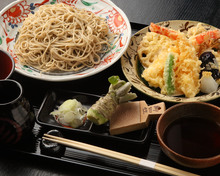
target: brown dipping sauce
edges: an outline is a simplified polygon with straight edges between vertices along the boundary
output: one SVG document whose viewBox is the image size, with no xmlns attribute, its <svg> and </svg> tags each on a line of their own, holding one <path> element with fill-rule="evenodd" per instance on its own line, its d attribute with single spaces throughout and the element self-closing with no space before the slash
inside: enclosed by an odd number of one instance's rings
<svg viewBox="0 0 220 176">
<path fill-rule="evenodd" d="M 202 118 L 196 117 L 184 117 L 176 120 L 169 125 L 165 130 L 163 138 L 166 145 L 174 151 L 182 155 L 194 158 L 205 158 L 215 156 L 220 154 L 220 125 L 210 120 Z"/>
<path fill-rule="evenodd" d="M 10 73 L 12 69 L 13 65 L 11 60 L 9 59 L 11 58 L 6 57 L 6 54 L 2 52 L 0 52 L 0 79 L 5 79 Z"/>
</svg>

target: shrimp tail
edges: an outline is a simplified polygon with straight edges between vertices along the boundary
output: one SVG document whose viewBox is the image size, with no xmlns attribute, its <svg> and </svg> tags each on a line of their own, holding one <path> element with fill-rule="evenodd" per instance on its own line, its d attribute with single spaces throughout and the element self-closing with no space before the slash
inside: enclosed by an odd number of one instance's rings
<svg viewBox="0 0 220 176">
<path fill-rule="evenodd" d="M 176 31 L 172 30 L 169 29 L 155 24 L 153 23 L 151 23 L 149 29 L 150 27 L 150 31 L 153 32 L 163 35 L 164 35 L 170 38 L 171 39 L 176 40 L 178 37 L 178 33 Z"/>
<path fill-rule="evenodd" d="M 200 34 L 195 37 L 197 44 L 201 44 L 205 43 L 207 44 L 214 40 L 216 40 L 220 39 L 220 30 L 216 30 L 218 29 L 214 30 L 212 30 L 205 32 L 204 32 Z"/>
</svg>

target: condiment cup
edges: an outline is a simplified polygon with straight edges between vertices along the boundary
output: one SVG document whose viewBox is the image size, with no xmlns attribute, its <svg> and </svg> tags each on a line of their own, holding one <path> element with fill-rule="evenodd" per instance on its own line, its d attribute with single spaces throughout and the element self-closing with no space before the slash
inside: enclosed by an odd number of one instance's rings
<svg viewBox="0 0 220 176">
<path fill-rule="evenodd" d="M 9 53 L 1 49 L 0 50 L 0 80 L 9 78 L 12 74 L 14 70 L 15 66 L 15 64 L 14 60 L 10 55 Z"/>
<path fill-rule="evenodd" d="M 5 144 L 15 144 L 17 143 L 29 135 L 33 127 L 35 120 L 35 118 L 33 110 L 29 102 L 23 95 L 23 90 L 21 85 L 17 81 L 9 79 L 4 79 L 6 80 L 0 80 L 0 143 Z"/>
<path fill-rule="evenodd" d="M 216 165 L 220 163 L 220 140 L 219 136 L 220 130 L 220 108 L 214 105 L 208 103 L 202 102 L 189 102 L 177 104 L 173 106 L 166 110 L 164 114 L 159 117 L 156 128 L 157 132 L 157 136 L 158 140 L 163 152 L 170 158 L 174 161 L 181 165 L 188 167 L 195 168 L 205 168 L 210 167 Z M 175 131 L 171 131 L 172 128 Z M 199 140 L 202 145 L 198 142 Z M 190 141 L 185 139 L 190 139 Z M 203 151 L 200 153 L 198 152 Z"/>
</svg>

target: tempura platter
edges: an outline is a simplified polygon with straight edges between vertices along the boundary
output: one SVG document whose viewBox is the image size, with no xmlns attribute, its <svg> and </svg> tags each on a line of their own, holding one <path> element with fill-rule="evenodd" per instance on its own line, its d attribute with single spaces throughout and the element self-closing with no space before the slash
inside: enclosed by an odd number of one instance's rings
<svg viewBox="0 0 220 176">
<path fill-rule="evenodd" d="M 202 93 L 197 94 L 195 97 L 188 98 L 182 95 L 183 96 L 173 96 L 165 95 L 161 94 L 159 89 L 157 88 L 150 87 L 148 83 L 141 75 L 144 69 L 138 58 L 137 50 L 140 43 L 143 38 L 149 30 L 149 27 L 145 27 L 133 35 L 127 50 L 124 54 L 121 59 L 121 63 L 123 72 L 128 80 L 132 83 L 132 85 L 136 88 L 141 92 L 147 95 L 160 100 L 165 101 L 177 103 L 178 102 L 204 101 L 208 101 L 216 99 L 220 97 L 220 87 L 218 87 L 218 90 L 211 93 L 206 94 Z M 176 30 L 180 30 L 181 32 L 185 32 L 189 30 L 189 28 L 190 28 L 198 24 L 200 22 L 195 21 L 181 20 L 175 20 L 171 21 L 166 21 L 158 23 L 158 25 L 163 26 Z M 210 25 L 206 24 L 203 25 L 206 25 L 208 29 L 216 29 L 216 28 Z"/>
</svg>

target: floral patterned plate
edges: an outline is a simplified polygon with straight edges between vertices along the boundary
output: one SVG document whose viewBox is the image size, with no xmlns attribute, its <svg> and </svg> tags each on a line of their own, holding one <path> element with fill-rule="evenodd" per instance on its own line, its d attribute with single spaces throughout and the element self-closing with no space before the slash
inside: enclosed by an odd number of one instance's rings
<svg viewBox="0 0 220 176">
<path fill-rule="evenodd" d="M 117 61 L 122 55 L 127 48 L 131 37 L 131 29 L 129 21 L 127 17 L 122 10 L 118 8 L 115 4 L 108 0 L 17 0 L 4 8 L 0 13 L 0 47 L 9 52 L 15 61 L 15 69 L 17 72 L 29 77 L 43 80 L 52 81 L 64 81 L 75 80 L 87 77 L 98 73 L 104 70 L 109 67 Z M 113 46 L 112 50 L 104 55 L 102 59 L 100 64 L 92 68 L 86 69 L 80 72 L 53 73 L 41 73 L 37 70 L 30 67 L 19 64 L 18 59 L 14 53 L 13 48 L 16 38 L 18 34 L 18 30 L 21 26 L 24 20 L 30 13 L 34 14 L 38 9 L 42 5 L 46 4 L 50 4 L 61 3 L 61 2 L 78 8 L 85 9 L 93 12 L 101 17 L 106 18 L 110 31 L 119 33 L 120 37 L 117 43 Z"/>
<path fill-rule="evenodd" d="M 204 94 L 200 93 L 195 97 L 191 98 L 187 98 L 182 96 L 169 96 L 161 94 L 160 95 L 160 90 L 156 89 L 154 89 L 148 85 L 147 81 L 144 80 L 141 76 L 143 69 L 143 68 L 139 61 L 137 54 L 137 49 L 143 37 L 144 36 L 145 36 L 148 31 L 148 27 L 144 28 L 133 35 L 127 50 L 124 54 L 121 59 L 121 63 L 123 72 L 127 79 L 131 82 L 133 86 L 143 93 L 154 98 L 164 101 L 173 102 L 177 103 L 178 102 L 182 102 L 203 101 L 208 101 L 216 99 L 220 97 L 220 85 L 218 89 L 218 90 L 209 94 Z M 168 21 L 157 23 L 159 25 L 174 29 L 176 30 L 180 30 L 182 32 L 186 32 L 190 27 L 194 26 L 199 22 L 195 21 L 178 20 L 174 20 L 172 21 Z M 205 23 L 207 26 L 207 28 L 214 29 L 216 28 Z"/>
</svg>

